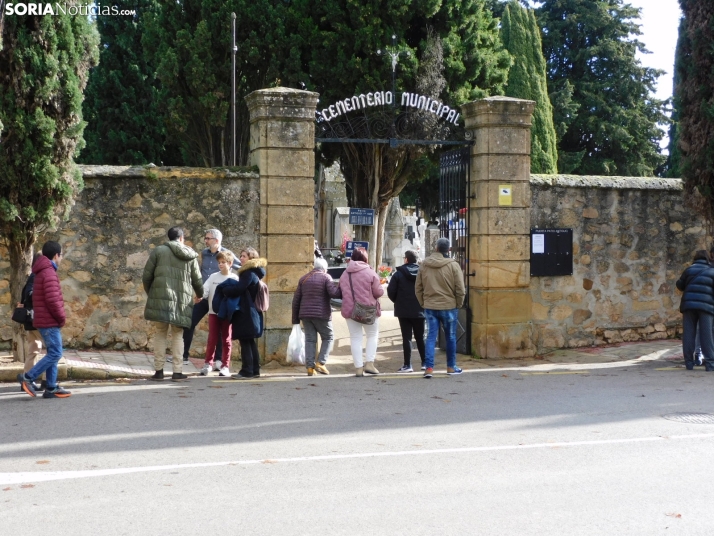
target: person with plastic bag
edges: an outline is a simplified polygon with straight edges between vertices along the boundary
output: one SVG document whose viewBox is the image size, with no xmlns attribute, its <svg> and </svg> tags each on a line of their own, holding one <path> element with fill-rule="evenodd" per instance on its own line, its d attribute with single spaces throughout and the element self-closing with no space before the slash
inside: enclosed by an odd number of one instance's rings
<svg viewBox="0 0 714 536">
<path fill-rule="evenodd" d="M 325 375 L 329 374 L 326 363 L 333 346 L 333 331 L 330 298 L 340 298 L 342 295 L 339 287 L 327 273 L 327 262 L 322 258 L 315 257 L 314 262 L 314 269 L 300 279 L 292 301 L 292 325 L 299 325 L 301 320 L 305 334 L 305 364 L 308 376 L 313 376 L 316 371 Z M 316 360 L 318 333 L 321 340 L 319 355 Z"/>
<path fill-rule="evenodd" d="M 341 314 L 346 320 L 350 335 L 351 351 L 357 377 L 362 377 L 365 373 L 372 374 L 380 374 L 374 363 L 376 356 L 381 310 L 379 299 L 384 293 L 379 277 L 373 269 L 369 266 L 367 253 L 364 248 L 359 248 L 353 251 L 351 259 L 345 271 L 340 278 L 339 285 L 342 295 L 342 301 Z M 366 336 L 366 347 L 364 361 L 362 348 L 363 332 Z"/>
</svg>

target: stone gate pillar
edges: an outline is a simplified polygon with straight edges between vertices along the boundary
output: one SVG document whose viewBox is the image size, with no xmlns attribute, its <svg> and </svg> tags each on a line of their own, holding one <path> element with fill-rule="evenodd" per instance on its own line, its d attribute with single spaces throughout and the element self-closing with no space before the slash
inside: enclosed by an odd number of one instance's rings
<svg viewBox="0 0 714 536">
<path fill-rule="evenodd" d="M 259 343 L 259 350 L 265 361 L 284 360 L 291 326 L 291 301 L 299 278 L 312 268 L 314 245 L 314 133 L 315 111 L 318 97 L 316 93 L 280 87 L 256 91 L 246 97 L 250 118 L 250 164 L 258 167 L 260 176 L 260 226 L 258 250 L 268 261 L 266 282 L 270 290 L 270 308 L 266 315 L 266 331 Z"/>
<path fill-rule="evenodd" d="M 474 131 L 475 141 L 471 151 L 470 183 L 471 205 L 469 223 L 470 255 L 470 271 L 476 274 L 469 278 L 470 305 L 472 310 L 471 340 L 473 353 L 484 358 L 533 356 L 535 352 L 532 336 L 529 252 L 530 242 L 530 139 L 531 118 L 535 102 L 505 97 L 491 97 L 469 103 L 462 107 L 466 129 Z"/>
</svg>

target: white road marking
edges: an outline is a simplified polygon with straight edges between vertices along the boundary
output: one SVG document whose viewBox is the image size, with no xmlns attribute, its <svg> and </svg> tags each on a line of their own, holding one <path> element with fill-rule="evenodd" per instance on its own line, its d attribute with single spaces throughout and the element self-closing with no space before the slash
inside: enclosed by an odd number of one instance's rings
<svg viewBox="0 0 714 536">
<path fill-rule="evenodd" d="M 262 459 L 184 464 L 93 470 L 41 472 L 0 473 L 0 485 L 16 485 L 26 483 L 108 476 L 137 473 L 224 466 L 308 462 L 406 456 L 425 455 L 439 455 L 443 454 L 525 450 L 532 449 L 547 449 L 568 447 L 593 446 L 645 443 L 674 440 L 699 439 L 707 439 L 714 438 L 714 433 L 698 434 L 662 436 L 601 440 L 526 444 L 438 449 L 405 451 L 358 453 L 282 458 L 266 458 Z"/>
</svg>

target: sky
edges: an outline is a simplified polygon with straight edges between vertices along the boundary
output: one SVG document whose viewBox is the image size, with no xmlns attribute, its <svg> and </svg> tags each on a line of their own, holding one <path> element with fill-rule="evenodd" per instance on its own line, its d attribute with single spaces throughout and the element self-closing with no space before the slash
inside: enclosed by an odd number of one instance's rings
<svg viewBox="0 0 714 536">
<path fill-rule="evenodd" d="M 666 74 L 659 78 L 656 95 L 659 99 L 665 99 L 672 96 L 672 76 L 675 50 L 678 34 L 678 27 L 681 14 L 677 0 L 625 0 L 629 4 L 642 9 L 640 23 L 643 34 L 637 38 L 644 43 L 646 48 L 651 54 L 638 54 L 638 58 L 644 66 L 665 70 Z"/>
</svg>

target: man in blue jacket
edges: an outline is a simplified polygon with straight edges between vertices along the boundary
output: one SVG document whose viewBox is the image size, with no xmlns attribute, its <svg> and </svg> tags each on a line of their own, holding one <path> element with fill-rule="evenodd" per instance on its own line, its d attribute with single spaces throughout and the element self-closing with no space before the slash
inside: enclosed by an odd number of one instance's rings
<svg viewBox="0 0 714 536">
<path fill-rule="evenodd" d="M 695 253 L 692 265 L 687 268 L 676 283 L 676 287 L 683 292 L 680 305 L 680 311 L 683 315 L 683 351 L 686 369 L 691 371 L 694 367 L 695 336 L 699 334 L 702 350 L 705 360 L 705 367 L 707 371 L 714 371 L 714 338 L 712 332 L 712 326 L 714 322 L 714 269 L 710 265 L 710 258 L 707 250 L 700 250 Z"/>
</svg>

